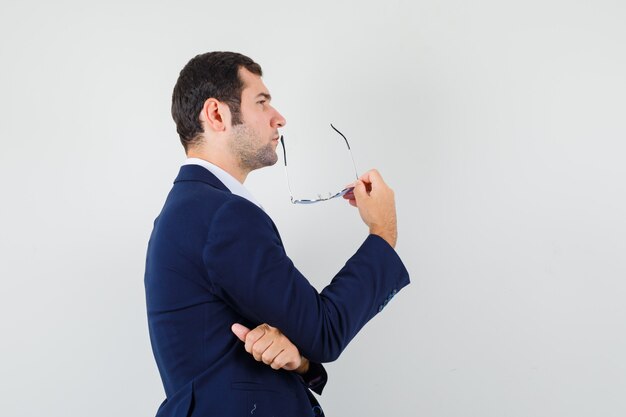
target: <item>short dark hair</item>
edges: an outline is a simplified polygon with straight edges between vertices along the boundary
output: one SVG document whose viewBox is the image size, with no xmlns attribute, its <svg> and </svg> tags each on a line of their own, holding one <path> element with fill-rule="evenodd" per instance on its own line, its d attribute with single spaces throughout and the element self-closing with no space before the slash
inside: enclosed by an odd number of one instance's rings
<svg viewBox="0 0 626 417">
<path fill-rule="evenodd" d="M 238 73 L 241 66 L 254 74 L 262 76 L 262 70 L 260 66 L 247 56 L 233 52 L 210 52 L 194 56 L 181 71 L 173 91 L 171 112 L 182 144 L 186 152 L 189 146 L 200 142 L 200 136 L 204 131 L 198 118 L 205 101 L 209 98 L 214 98 L 227 104 L 231 112 L 233 125 L 242 124 L 240 111 L 241 95 L 244 85 Z"/>
</svg>

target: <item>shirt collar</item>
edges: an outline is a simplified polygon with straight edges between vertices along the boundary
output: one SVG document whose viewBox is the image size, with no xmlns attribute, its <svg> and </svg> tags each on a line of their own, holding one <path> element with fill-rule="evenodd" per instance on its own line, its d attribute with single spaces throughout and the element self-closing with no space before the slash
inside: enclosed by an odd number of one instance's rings
<svg viewBox="0 0 626 417">
<path fill-rule="evenodd" d="M 244 198 L 263 209 L 262 205 L 255 198 L 248 189 L 230 174 L 219 167 L 205 160 L 198 158 L 187 158 L 183 164 L 183 165 L 198 165 L 203 167 L 210 171 L 214 175 L 228 188 L 231 193 Z"/>
</svg>

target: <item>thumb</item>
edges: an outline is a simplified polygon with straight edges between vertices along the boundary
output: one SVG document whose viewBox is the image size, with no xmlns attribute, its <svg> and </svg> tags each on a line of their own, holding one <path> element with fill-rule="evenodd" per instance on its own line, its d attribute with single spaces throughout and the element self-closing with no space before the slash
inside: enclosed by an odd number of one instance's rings
<svg viewBox="0 0 626 417">
<path fill-rule="evenodd" d="M 367 197 L 368 196 L 367 192 L 366 187 L 363 181 L 359 180 L 355 183 L 355 184 L 353 192 L 355 196 L 357 201 Z"/>
<path fill-rule="evenodd" d="M 251 331 L 248 328 L 238 323 L 234 323 L 231 327 L 232 332 L 243 342 L 245 341 L 246 335 Z"/>
</svg>

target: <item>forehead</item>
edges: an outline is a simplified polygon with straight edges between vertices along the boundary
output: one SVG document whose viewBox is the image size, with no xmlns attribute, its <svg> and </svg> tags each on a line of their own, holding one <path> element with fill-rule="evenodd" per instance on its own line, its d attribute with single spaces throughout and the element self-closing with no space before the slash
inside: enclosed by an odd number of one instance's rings
<svg viewBox="0 0 626 417">
<path fill-rule="evenodd" d="M 243 67 L 239 69 L 239 76 L 242 81 L 244 85 L 242 92 L 242 96 L 255 96 L 261 93 L 270 94 L 267 88 L 263 82 L 261 77 L 257 75 L 252 73 Z"/>
</svg>

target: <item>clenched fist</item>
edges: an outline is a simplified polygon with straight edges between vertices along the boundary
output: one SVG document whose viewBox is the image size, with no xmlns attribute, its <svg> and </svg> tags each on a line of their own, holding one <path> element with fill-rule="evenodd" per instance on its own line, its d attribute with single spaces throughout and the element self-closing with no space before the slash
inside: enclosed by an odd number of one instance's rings
<svg viewBox="0 0 626 417">
<path fill-rule="evenodd" d="M 245 350 L 253 356 L 255 360 L 265 363 L 275 370 L 282 369 L 290 371 L 294 371 L 300 374 L 306 373 L 309 367 L 309 361 L 300 355 L 299 351 L 283 333 L 278 329 L 267 324 L 262 324 L 251 330 L 241 324 L 235 323 L 231 328 L 234 334 L 243 342 L 245 342 Z"/>
</svg>

